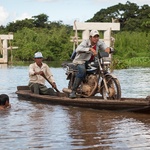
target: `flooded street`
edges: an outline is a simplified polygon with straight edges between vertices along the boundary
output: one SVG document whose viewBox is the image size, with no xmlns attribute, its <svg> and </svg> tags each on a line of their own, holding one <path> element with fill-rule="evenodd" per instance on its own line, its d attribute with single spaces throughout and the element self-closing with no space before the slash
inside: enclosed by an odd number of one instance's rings
<svg viewBox="0 0 150 150">
<path fill-rule="evenodd" d="M 150 150 L 150 116 L 147 114 L 143 114 L 124 112 L 116 112 L 104 110 L 98 110 L 68 106 L 55 105 L 40 103 L 18 99 L 18 97 L 15 93 L 18 85 L 28 85 L 28 67 L 2 67 L 0 69 L 1 70 L 0 79 L 1 80 L 0 89 L 1 93 L 5 93 L 9 95 L 12 108 L 9 110 L 0 111 L 0 149 L 5 150 L 36 150 L 40 149 L 47 150 Z M 140 97 L 144 98 L 148 95 L 150 95 L 150 68 L 133 68 L 129 69 L 117 70 L 113 72 L 118 78 L 120 82 L 122 90 L 122 97 Z M 53 73 L 59 90 L 67 86 L 68 82 L 66 80 L 65 71 L 61 68 L 51 68 Z M 50 86 L 48 82 L 46 86 Z"/>
</svg>

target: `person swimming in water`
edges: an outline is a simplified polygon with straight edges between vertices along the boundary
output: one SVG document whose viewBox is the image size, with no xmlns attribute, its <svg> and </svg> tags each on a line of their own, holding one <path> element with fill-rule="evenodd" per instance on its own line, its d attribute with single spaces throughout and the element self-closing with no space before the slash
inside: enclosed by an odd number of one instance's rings
<svg viewBox="0 0 150 150">
<path fill-rule="evenodd" d="M 0 110 L 3 110 L 11 107 L 10 103 L 9 102 L 9 96 L 6 94 L 1 94 L 0 97 Z"/>
</svg>

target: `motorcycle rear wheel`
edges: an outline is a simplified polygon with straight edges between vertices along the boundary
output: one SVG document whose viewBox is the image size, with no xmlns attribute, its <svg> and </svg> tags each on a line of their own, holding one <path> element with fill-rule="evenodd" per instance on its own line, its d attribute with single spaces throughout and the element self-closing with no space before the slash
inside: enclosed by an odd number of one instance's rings
<svg viewBox="0 0 150 150">
<path fill-rule="evenodd" d="M 106 100 L 110 99 L 111 100 L 120 100 L 121 98 L 121 88 L 119 80 L 117 78 L 113 78 L 111 75 L 107 75 L 105 79 L 106 79 L 106 85 L 107 83 L 109 93 L 108 94 L 104 85 L 104 83 L 102 83 L 101 93 L 100 91 L 101 95 L 102 93 L 102 98 Z"/>
</svg>

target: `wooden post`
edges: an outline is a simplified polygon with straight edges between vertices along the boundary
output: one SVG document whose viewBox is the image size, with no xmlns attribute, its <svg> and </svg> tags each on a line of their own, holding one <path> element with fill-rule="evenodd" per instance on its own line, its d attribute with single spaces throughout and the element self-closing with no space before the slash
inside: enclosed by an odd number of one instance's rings
<svg viewBox="0 0 150 150">
<path fill-rule="evenodd" d="M 3 63 L 5 64 L 6 63 L 8 63 L 8 40 L 12 40 L 13 39 L 13 35 L 11 34 L 12 35 L 8 34 L 10 35 L 0 35 L 0 37 L 2 45 L 2 56 L 4 57 L 0 58 L 0 63 L 4 64 Z"/>
<path fill-rule="evenodd" d="M 111 46 L 111 28 L 109 28 L 105 31 L 104 32 L 104 42 L 105 42 L 107 46 Z"/>
<path fill-rule="evenodd" d="M 89 32 L 90 34 L 89 30 L 84 30 L 82 33 L 82 40 L 90 38 L 89 37 Z"/>
</svg>

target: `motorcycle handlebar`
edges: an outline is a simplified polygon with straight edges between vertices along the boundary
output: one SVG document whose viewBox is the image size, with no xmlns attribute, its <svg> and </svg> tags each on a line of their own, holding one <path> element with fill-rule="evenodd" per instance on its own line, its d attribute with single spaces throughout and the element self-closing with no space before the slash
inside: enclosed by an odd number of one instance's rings
<svg viewBox="0 0 150 150">
<path fill-rule="evenodd" d="M 114 53 L 114 48 L 110 47 L 110 53 Z"/>
</svg>

